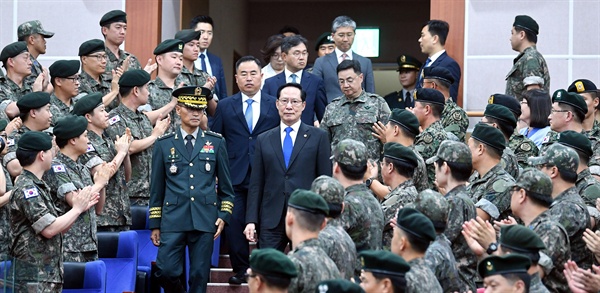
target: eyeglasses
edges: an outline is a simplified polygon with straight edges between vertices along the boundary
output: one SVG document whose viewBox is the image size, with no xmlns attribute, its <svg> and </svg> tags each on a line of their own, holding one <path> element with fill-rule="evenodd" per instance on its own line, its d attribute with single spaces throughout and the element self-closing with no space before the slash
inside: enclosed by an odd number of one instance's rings
<svg viewBox="0 0 600 293">
<path fill-rule="evenodd" d="M 105 54 L 97 54 L 95 55 L 88 55 L 88 57 L 95 57 L 98 61 L 102 61 L 108 59 L 108 56 Z"/>
<path fill-rule="evenodd" d="M 356 79 L 357 77 L 358 79 L 358 74 L 357 76 L 353 78 L 354 77 L 349 77 L 345 79 L 339 79 L 338 81 L 340 85 L 343 85 L 347 83 L 348 84 L 352 84 Z"/>
<path fill-rule="evenodd" d="M 64 77 L 64 79 L 66 79 L 70 80 L 74 83 L 80 82 L 81 78 L 78 76 L 74 77 Z"/>
<path fill-rule="evenodd" d="M 281 53 L 274 53 L 271 57 L 271 58 L 276 59 L 282 58 L 281 57 Z"/>
<path fill-rule="evenodd" d="M 551 113 L 553 114 L 555 113 L 570 112 L 570 110 L 564 110 L 560 109 L 562 110 L 551 109 Z"/>
<path fill-rule="evenodd" d="M 287 106 L 289 102 L 294 107 L 296 107 L 302 104 L 303 102 L 302 100 L 292 99 L 278 99 L 277 101 L 283 106 Z"/>
<path fill-rule="evenodd" d="M 296 57 L 294 58 L 299 58 L 300 56 L 304 57 L 308 56 L 309 53 L 307 51 L 299 52 L 301 51 L 296 51 L 292 53 L 292 56 Z"/>
</svg>

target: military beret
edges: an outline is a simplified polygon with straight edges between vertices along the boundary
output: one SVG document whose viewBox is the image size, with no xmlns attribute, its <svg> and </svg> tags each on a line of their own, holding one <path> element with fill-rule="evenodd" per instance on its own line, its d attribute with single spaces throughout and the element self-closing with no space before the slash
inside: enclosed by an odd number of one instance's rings
<svg viewBox="0 0 600 293">
<path fill-rule="evenodd" d="M 435 229 L 431 220 L 417 210 L 412 208 L 403 208 L 398 210 L 397 217 L 397 227 L 406 232 L 424 241 L 434 241 L 436 236 Z"/>
<path fill-rule="evenodd" d="M 78 56 L 86 56 L 96 52 L 101 52 L 105 51 L 105 45 L 103 41 L 98 39 L 94 39 L 86 41 L 80 45 L 79 50 Z"/>
<path fill-rule="evenodd" d="M 503 152 L 506 147 L 506 143 L 505 138 L 501 131 L 490 125 L 483 123 L 478 123 L 475 127 L 471 135 L 471 137 L 501 152 Z"/>
<path fill-rule="evenodd" d="M 315 214 L 321 214 L 328 215 L 329 211 L 329 208 L 326 201 L 320 196 L 312 191 L 300 189 L 296 189 L 291 195 L 288 202 L 288 206 L 298 210 L 309 212 Z"/>
<path fill-rule="evenodd" d="M 181 40 L 184 44 L 189 42 L 193 40 L 199 40 L 201 33 L 202 32 L 191 29 L 183 29 L 185 30 L 178 31 L 175 35 L 174 39 Z"/>
<path fill-rule="evenodd" d="M 562 132 L 558 134 L 558 141 L 559 143 L 572 148 L 583 153 L 583 154 L 587 155 L 588 159 L 594 154 L 592 149 L 591 142 L 587 136 L 581 133 L 572 130 L 568 130 Z"/>
<path fill-rule="evenodd" d="M 139 69 L 132 69 L 134 70 L 129 70 L 123 73 L 120 79 L 119 80 L 119 86 L 128 87 L 142 86 L 149 82 L 150 80 L 150 74 L 143 70 Z"/>
<path fill-rule="evenodd" d="M 450 209 L 450 205 L 444 196 L 437 192 L 430 189 L 427 189 L 420 192 L 417 196 L 413 203 L 412 207 L 420 212 L 428 218 L 432 223 L 435 229 L 442 230 L 446 229 Z"/>
<path fill-rule="evenodd" d="M 536 76 L 528 76 L 523 79 L 523 84 L 524 86 L 533 85 L 538 85 L 543 86 L 545 83 L 544 79 L 542 77 Z"/>
<path fill-rule="evenodd" d="M 555 91 L 552 97 L 552 102 L 563 103 L 572 106 L 576 110 L 580 111 L 583 115 L 587 114 L 588 110 L 587 105 L 584 98 L 580 95 L 575 93 L 565 91 L 564 89 L 560 89 Z"/>
<path fill-rule="evenodd" d="M 400 277 L 404 277 L 406 273 L 410 270 L 410 265 L 401 257 L 389 251 L 381 250 L 367 250 L 359 253 L 359 256 L 363 270 L 369 272 L 386 275 Z"/>
<path fill-rule="evenodd" d="M 69 139 L 77 137 L 84 133 L 87 128 L 88 123 L 86 117 L 71 115 L 69 115 L 58 119 L 53 129 L 53 133 L 56 138 L 61 139 Z"/>
<path fill-rule="evenodd" d="M 80 60 L 58 60 L 53 63 L 49 68 L 51 77 L 58 77 L 63 78 L 71 76 L 76 74 L 79 72 L 80 64 Z"/>
<path fill-rule="evenodd" d="M 92 112 L 96 108 L 103 104 L 102 100 L 103 96 L 102 93 L 91 93 L 93 94 L 88 94 L 80 98 L 73 106 L 72 113 L 75 115 L 83 116 L 86 114 Z"/>
<path fill-rule="evenodd" d="M 420 88 L 415 91 L 415 95 L 414 99 L 416 102 L 429 103 L 436 104 L 444 106 L 445 104 L 445 98 L 441 92 L 437 90 L 428 88 Z"/>
<path fill-rule="evenodd" d="M 20 111 L 22 113 L 26 112 L 32 109 L 37 109 L 49 104 L 50 100 L 50 94 L 45 92 L 32 92 L 23 96 L 18 100 L 16 104 Z"/>
<path fill-rule="evenodd" d="M 351 139 L 344 139 L 334 146 L 333 153 L 331 159 L 339 163 L 347 166 L 362 167 L 367 166 L 367 149 L 365 145 L 361 142 Z"/>
<path fill-rule="evenodd" d="M 403 162 L 414 168 L 418 165 L 418 160 L 413 150 L 398 143 L 392 142 L 388 142 L 384 144 L 383 151 L 383 156 L 389 158 Z"/>
<path fill-rule="evenodd" d="M 517 120 L 520 115 L 521 115 L 521 107 L 520 103 L 515 97 L 502 94 L 494 94 L 490 96 L 488 100 L 488 104 L 496 104 L 501 105 L 507 107 L 510 111 L 514 113 Z"/>
<path fill-rule="evenodd" d="M 597 93 L 597 88 L 595 84 L 591 81 L 586 79 L 579 79 L 577 80 L 576 80 L 569 86 L 567 91 L 569 92 L 576 93 L 583 93 L 588 92 Z"/>
<path fill-rule="evenodd" d="M 417 136 L 420 132 L 419 128 L 420 126 L 418 119 L 413 113 L 407 110 L 403 109 L 396 109 L 398 108 L 392 110 L 390 115 L 389 120 L 397 124 L 409 132 Z"/>
<path fill-rule="evenodd" d="M 508 248 L 516 252 L 527 253 L 536 253 L 546 248 L 544 244 L 538 235 L 532 230 L 524 226 L 516 224 L 518 225 L 506 225 L 501 227 L 499 243 L 504 247 Z"/>
<path fill-rule="evenodd" d="M 119 10 L 112 10 L 103 15 L 99 23 L 101 27 L 102 26 L 106 26 L 116 22 L 122 22 L 127 23 L 127 17 L 126 19 L 127 14 L 123 11 Z"/>
<path fill-rule="evenodd" d="M 6 119 L 0 119 L 0 132 L 5 131 L 7 124 L 8 126 L 9 121 Z"/>
<path fill-rule="evenodd" d="M 428 164 L 432 164 L 440 159 L 441 159 L 447 162 L 460 163 L 468 164 L 472 164 L 472 155 L 467 145 L 461 142 L 454 141 L 450 140 L 444 140 L 439 147 L 436 155 L 430 158 L 425 162 Z"/>
<path fill-rule="evenodd" d="M 51 38 L 54 34 L 55 33 L 44 30 L 42 25 L 40 21 L 38 20 L 31 20 L 33 21 L 28 21 L 19 25 L 18 29 L 17 30 L 18 38 L 21 39 L 24 37 L 29 36 L 34 34 L 38 34 L 44 37 L 45 38 Z"/>
<path fill-rule="evenodd" d="M 539 197 L 545 198 L 547 202 L 552 202 L 551 192 L 552 194 L 552 182 L 549 176 L 538 169 L 529 167 L 524 169 L 516 180 L 515 186 L 522 188 L 526 190 L 531 193 L 535 193 Z"/>
<path fill-rule="evenodd" d="M 532 18 L 530 16 L 524 15 L 519 15 L 515 17 L 515 20 L 513 24 L 514 27 L 519 27 L 528 30 L 536 35 L 538 35 L 539 31 L 539 26 L 537 22 Z"/>
<path fill-rule="evenodd" d="M 528 270 L 531 264 L 531 262 L 529 258 L 520 254 L 507 254 L 502 256 L 495 255 L 489 256 L 483 259 L 478 265 L 478 271 L 481 277 L 485 278 L 489 276 L 501 274 L 523 273 L 527 273 Z"/>
<path fill-rule="evenodd" d="M 398 67 L 397 71 L 406 70 L 406 69 L 418 71 L 421 68 L 422 64 L 419 60 L 411 56 L 407 55 L 402 55 L 397 58 Z"/>
<path fill-rule="evenodd" d="M 28 52 L 27 46 L 25 42 L 14 42 L 4 47 L 2 51 L 0 53 L 0 61 L 2 61 L 5 65 L 6 67 L 6 63 L 8 58 L 12 58 L 22 53 L 27 52 Z"/>
<path fill-rule="evenodd" d="M 319 47 L 324 44 L 334 44 L 334 42 L 330 32 L 326 32 L 322 34 L 317 40 L 315 48 L 315 51 L 319 51 Z"/>
<path fill-rule="evenodd" d="M 348 280 L 342 279 L 334 279 L 332 280 L 327 280 L 320 282 L 316 288 L 315 293 L 330 293 L 328 292 L 335 293 L 364 293 L 365 291 L 357 284 Z"/>
<path fill-rule="evenodd" d="M 343 203 L 344 199 L 345 190 L 339 181 L 329 176 L 325 175 L 321 175 L 315 179 L 312 183 L 311 187 L 311 191 L 316 193 L 322 196 L 327 203 L 338 204 Z"/>
<path fill-rule="evenodd" d="M 556 166 L 559 170 L 569 172 L 576 173 L 579 163 L 579 158 L 576 152 L 571 148 L 559 143 L 554 143 L 547 148 L 542 154 L 541 156 L 536 157 L 532 157 L 528 159 L 528 163 L 533 166 L 537 166 L 545 164 Z"/>
<path fill-rule="evenodd" d="M 453 84 L 455 80 L 451 72 L 447 69 L 446 68 L 437 66 L 438 67 L 429 66 L 431 67 L 428 67 L 424 68 L 423 72 L 425 80 L 426 79 L 436 79 L 444 81 L 450 84 L 451 85 Z"/>
<path fill-rule="evenodd" d="M 267 276 L 279 277 L 289 279 L 296 277 L 298 274 L 296 267 L 289 257 L 287 257 L 284 253 L 272 248 L 265 248 L 263 249 L 254 249 L 250 256 L 249 265 L 253 272 Z"/>
<path fill-rule="evenodd" d="M 185 86 L 176 89 L 171 95 L 178 99 L 178 103 L 180 103 L 189 108 L 200 109 L 205 109 L 207 106 L 208 97 L 212 97 L 212 92 L 208 89 L 203 87 L 189 86 Z"/>
<path fill-rule="evenodd" d="M 508 109 L 510 108 L 497 104 L 488 104 L 484 112 L 484 116 L 490 117 L 501 121 L 506 123 L 514 128 L 518 124 L 514 114 Z"/>
<path fill-rule="evenodd" d="M 52 138 L 49 134 L 45 132 L 35 131 L 28 131 L 23 134 L 20 138 L 17 143 L 17 148 L 21 150 L 28 151 L 46 151 L 52 149 Z"/>
<path fill-rule="evenodd" d="M 154 50 L 153 53 L 155 55 L 159 55 L 170 52 L 182 52 L 184 43 L 181 40 L 177 39 L 167 39 L 159 44 Z"/>
</svg>

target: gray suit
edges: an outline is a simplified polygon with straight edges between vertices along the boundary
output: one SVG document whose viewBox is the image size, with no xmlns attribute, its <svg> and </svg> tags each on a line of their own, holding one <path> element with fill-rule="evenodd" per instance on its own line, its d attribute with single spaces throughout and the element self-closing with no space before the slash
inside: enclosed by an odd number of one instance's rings
<svg viewBox="0 0 600 293">
<path fill-rule="evenodd" d="M 335 52 L 333 52 L 317 59 L 316 58 L 312 73 L 318 76 L 324 80 L 328 104 L 335 98 L 343 95 L 338 82 L 337 70 L 338 62 Z M 358 60 L 361 66 L 361 70 L 364 77 L 362 86 L 365 91 L 371 93 L 375 93 L 374 77 L 373 74 L 372 64 L 370 60 L 353 52 L 352 57 L 353 60 Z"/>
</svg>

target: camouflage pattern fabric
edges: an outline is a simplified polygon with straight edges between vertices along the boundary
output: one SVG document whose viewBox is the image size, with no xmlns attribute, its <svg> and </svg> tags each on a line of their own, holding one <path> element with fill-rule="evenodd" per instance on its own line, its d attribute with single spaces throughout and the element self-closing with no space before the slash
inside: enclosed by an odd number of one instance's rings
<svg viewBox="0 0 600 293">
<path fill-rule="evenodd" d="M 593 154 L 590 160 L 588 165 L 591 166 L 600 165 L 600 145 L 599 141 L 600 137 L 600 122 L 596 120 L 595 119 L 592 129 L 589 131 L 584 131 L 584 134 L 589 138 L 592 145 Z"/>
<path fill-rule="evenodd" d="M 10 102 L 16 102 L 24 95 L 33 91 L 31 84 L 24 82 L 22 87 L 19 86 L 7 77 L 0 77 L 0 110 L 1 114 L 0 118 L 8 118 L 5 112 L 6 108 Z"/>
<path fill-rule="evenodd" d="M 503 219 L 507 217 L 510 211 L 510 188 L 514 185 L 515 181 L 502 167 L 500 163 L 490 169 L 482 178 L 480 175 L 468 185 L 467 190 L 476 207 L 481 209 L 490 215 L 491 219 Z"/>
<path fill-rule="evenodd" d="M 550 293 L 550 292 L 542 282 L 538 272 L 537 272 L 532 275 L 530 275 L 531 277 L 529 291 L 529 293 Z"/>
<path fill-rule="evenodd" d="M 430 158 L 436 155 L 440 145 L 442 141 L 446 140 L 448 136 L 444 130 L 441 120 L 438 120 L 432 124 L 426 129 L 418 135 L 416 136 L 414 144 L 416 149 L 421 155 L 425 161 Z M 435 170 L 433 164 L 428 164 L 427 167 L 428 181 L 430 186 L 434 187 L 435 175 Z"/>
<path fill-rule="evenodd" d="M 384 225 L 383 213 L 380 205 L 365 184 L 356 184 L 346 188 L 346 193 L 344 203 L 344 209 L 340 218 L 343 226 L 354 242 L 358 253 L 364 250 L 376 250 L 381 249 L 382 232 Z"/>
<path fill-rule="evenodd" d="M 429 267 L 426 262 L 424 258 L 416 258 L 408 262 L 410 266 L 410 271 L 405 275 L 406 279 L 406 293 L 421 293 L 423 292 L 438 293 L 444 292 L 443 291 L 434 273 Z"/>
<path fill-rule="evenodd" d="M 152 110 L 156 110 L 170 103 L 173 97 L 172 94 L 174 89 L 169 87 L 158 77 L 156 79 L 149 82 L 148 87 L 149 93 L 148 104 L 151 106 Z M 176 113 L 175 108 L 170 112 L 171 120 L 171 124 L 166 133 L 174 132 L 181 123 L 181 118 Z M 177 85 L 177 81 L 175 84 Z"/>
<path fill-rule="evenodd" d="M 5 169 L 9 162 L 16 159 L 16 154 L 17 144 L 21 136 L 26 132 L 31 131 L 30 129 L 23 124 L 20 128 L 8 135 L 7 142 L 6 142 L 8 150 L 7 154 L 3 156 L 3 167 L 4 165 Z"/>
<path fill-rule="evenodd" d="M 413 180 L 414 185 L 418 192 L 431 188 L 431 185 L 429 183 L 429 179 L 427 173 L 427 166 L 424 159 L 419 152 L 415 148 L 414 144 L 409 147 L 414 151 L 417 158 L 418 162 L 417 166 L 414 171 L 412 180 Z"/>
<path fill-rule="evenodd" d="M 130 57 L 128 70 L 137 69 L 143 69 L 137 57 L 132 54 L 121 49 L 119 49 L 119 57 L 118 59 L 114 53 L 106 46 L 105 51 L 108 57 L 105 72 L 102 78 L 110 83 L 112 80 L 112 70 L 118 67 L 122 67 L 125 60 L 128 56 Z"/>
<path fill-rule="evenodd" d="M 328 219 L 326 227 L 320 232 L 318 238 L 321 243 L 321 247 L 336 265 L 342 278 L 349 279 L 355 276 L 360 269 L 355 245 L 351 238 L 341 225 L 341 222 L 337 219 Z"/>
<path fill-rule="evenodd" d="M 445 130 L 453 134 L 457 137 L 459 141 L 463 142 L 465 141 L 465 137 L 469 123 L 468 117 L 465 111 L 459 106 L 451 99 L 448 99 L 445 104 L 444 108 L 442 112 L 442 119 L 441 117 L 442 124 Z"/>
<path fill-rule="evenodd" d="M 577 177 L 576 186 L 580 195 L 587 206 L 595 208 L 596 204 L 596 199 L 600 197 L 600 182 L 596 178 L 591 175 L 589 168 L 587 168 L 580 172 Z"/>
<path fill-rule="evenodd" d="M 43 69 L 42 65 L 38 62 L 36 58 L 35 58 L 30 53 L 30 59 L 32 63 L 31 70 L 31 74 L 27 76 L 23 79 L 24 84 L 33 85 L 38 76 L 43 73 Z"/>
<path fill-rule="evenodd" d="M 298 277 L 292 279 L 287 292 L 293 293 L 298 292 L 315 292 L 318 284 L 322 281 L 334 279 L 338 279 L 342 277 L 335 263 L 331 260 L 320 246 L 320 241 L 316 238 L 312 238 L 304 241 L 298 244 L 293 250 L 288 253 L 288 256 L 296 266 L 298 273 Z"/>
<path fill-rule="evenodd" d="M 387 195 L 386 195 L 381 203 L 381 208 L 383 212 L 384 218 L 383 239 L 383 249 L 387 250 L 391 250 L 391 241 L 394 233 L 393 228 L 390 224 L 391 220 L 396 217 L 397 210 L 414 201 L 418 193 L 412 181 L 413 180 L 407 180 L 399 185 Z"/>
<path fill-rule="evenodd" d="M 506 76 L 506 86 L 505 95 L 513 96 L 520 100 L 522 99 L 522 95 L 525 90 L 525 87 L 523 83 L 523 78 L 530 76 L 536 76 L 544 78 L 544 84 L 543 88 L 545 91 L 549 91 L 550 85 L 550 76 L 546 62 L 542 55 L 537 50 L 535 45 L 527 48 L 514 59 L 512 68 Z"/>
<path fill-rule="evenodd" d="M 509 148 L 505 148 L 502 155 L 501 160 L 501 164 L 503 168 L 511 177 L 516 178 L 519 176 L 519 164 L 517 158 L 517 157 L 513 151 Z"/>
<path fill-rule="evenodd" d="M 111 81 L 106 79 L 105 75 L 100 75 L 98 82 L 91 76 L 86 72 L 82 70 L 80 74 L 79 96 L 83 96 L 85 94 L 100 93 L 104 96 L 111 92 Z M 119 97 L 117 97 L 106 107 L 106 111 L 110 111 L 118 106 L 120 102 Z"/>
<path fill-rule="evenodd" d="M 458 269 L 456 265 L 457 264 L 450 246 L 450 242 L 444 234 L 438 234 L 435 240 L 429 245 L 424 258 L 427 265 L 435 275 L 444 292 L 462 292 L 466 291 L 466 287 L 462 282 L 459 276 Z"/>
<path fill-rule="evenodd" d="M 509 142 L 508 147 L 513 151 L 517 158 L 518 163 L 521 169 L 527 168 L 528 166 L 527 161 L 529 157 L 534 157 L 539 155 L 539 150 L 535 143 L 531 140 L 523 135 L 515 131 L 515 133 L 509 138 Z"/>
<path fill-rule="evenodd" d="M 73 107 L 74 101 L 72 101 L 70 106 L 68 106 L 63 102 L 53 93 L 52 93 L 50 97 L 50 111 L 53 115 L 52 120 L 52 125 L 56 125 L 55 124 L 57 120 L 66 116 L 69 115 Z"/>
<path fill-rule="evenodd" d="M 207 81 L 211 76 L 207 73 L 195 67 L 194 66 L 193 72 L 190 72 L 187 67 L 183 66 L 181 72 L 176 79 L 175 84 L 177 87 L 182 81 L 185 86 L 198 86 L 202 87 Z"/>
<path fill-rule="evenodd" d="M 9 207 L 10 206 L 6 205 L 0 208 L 0 235 L 5 235 L 2 237 L 0 237 L 0 256 L 6 256 L 9 252 L 9 248 L 12 243 L 12 236 L 10 232 L 10 224 Z M 13 189 L 13 186 L 11 177 L 7 170 L 4 167 L 3 169 L 6 182 L 6 190 L 7 192 Z"/>
</svg>

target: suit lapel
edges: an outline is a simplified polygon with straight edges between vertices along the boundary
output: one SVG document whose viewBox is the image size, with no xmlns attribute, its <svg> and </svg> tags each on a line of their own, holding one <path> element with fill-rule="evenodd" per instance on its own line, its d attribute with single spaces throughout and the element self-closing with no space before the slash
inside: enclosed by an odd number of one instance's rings
<svg viewBox="0 0 600 293">
<path fill-rule="evenodd" d="M 190 161 L 194 160 L 199 154 L 201 149 L 203 148 L 207 141 L 204 135 L 204 132 L 200 129 L 199 128 L 198 132 L 192 153 L 192 155 L 190 159 Z"/>
<path fill-rule="evenodd" d="M 283 156 L 283 152 L 281 140 L 281 127 L 279 126 L 274 129 L 278 131 L 272 132 L 269 138 L 269 140 L 273 149 L 273 152 L 277 158 L 279 164 L 282 169 L 285 170 L 285 165 Z"/>
<path fill-rule="evenodd" d="M 233 98 L 234 99 L 231 105 L 232 105 L 234 114 L 239 118 L 247 132 L 249 132 L 244 114 L 243 112 L 242 99 L 241 93 L 237 93 Z"/>
<path fill-rule="evenodd" d="M 338 71 L 336 69 L 338 65 L 337 58 L 337 54 L 336 56 L 335 52 L 333 52 L 327 55 L 326 55 L 334 73 Z M 336 75 L 337 77 L 337 74 Z"/>
<path fill-rule="evenodd" d="M 290 159 L 289 166 L 287 167 L 291 167 L 295 159 L 301 151 L 303 147 L 307 141 L 310 136 L 310 129 L 301 123 L 295 140 L 292 152 Z"/>
<path fill-rule="evenodd" d="M 435 66 L 439 66 L 439 65 L 447 55 L 447 53 L 445 52 L 441 54 L 429 67 Z"/>
<path fill-rule="evenodd" d="M 301 78 L 301 85 L 306 92 L 307 87 L 308 89 L 309 87 L 309 86 L 312 80 L 311 79 L 311 74 L 307 72 L 305 71 L 307 70 L 303 70 Z"/>
<path fill-rule="evenodd" d="M 185 147 L 185 141 L 184 137 L 181 137 L 181 132 L 179 128 L 177 128 L 173 142 L 173 144 L 176 149 L 178 154 L 184 157 L 189 160 L 190 159 L 186 148 Z M 196 145 L 198 144 L 197 142 Z"/>
<path fill-rule="evenodd" d="M 264 93 L 261 93 L 260 109 L 260 113 L 259 118 L 256 125 L 253 130 L 258 129 L 264 121 L 268 116 L 270 108 L 269 103 L 274 102 L 264 96 Z"/>
</svg>

